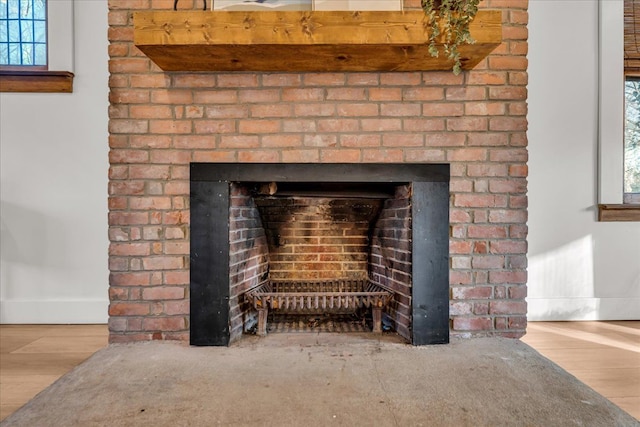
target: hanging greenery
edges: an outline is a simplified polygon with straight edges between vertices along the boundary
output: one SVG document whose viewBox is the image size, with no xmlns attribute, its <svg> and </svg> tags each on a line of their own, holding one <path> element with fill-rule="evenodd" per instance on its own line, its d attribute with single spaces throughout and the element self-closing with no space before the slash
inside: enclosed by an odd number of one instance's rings
<svg viewBox="0 0 640 427">
<path fill-rule="evenodd" d="M 454 61 L 453 71 L 457 76 L 461 71 L 461 67 L 460 54 L 458 48 L 461 44 L 472 44 L 475 42 L 470 34 L 469 25 L 478 12 L 478 5 L 481 0 L 421 0 L 421 5 L 427 18 L 426 25 L 430 31 L 429 44 L 429 52 L 434 57 L 439 57 L 439 51 L 436 42 L 444 44 L 444 52 L 450 59 Z"/>
</svg>

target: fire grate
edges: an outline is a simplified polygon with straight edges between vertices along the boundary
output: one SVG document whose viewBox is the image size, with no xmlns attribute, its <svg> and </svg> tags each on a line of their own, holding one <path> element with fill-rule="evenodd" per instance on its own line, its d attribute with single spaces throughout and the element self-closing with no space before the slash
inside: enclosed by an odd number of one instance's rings
<svg viewBox="0 0 640 427">
<path fill-rule="evenodd" d="M 381 323 L 382 308 L 386 307 L 392 298 L 393 293 L 366 279 L 362 280 L 335 280 L 313 281 L 274 281 L 268 282 L 249 291 L 245 294 L 245 298 L 258 312 L 258 335 L 266 335 L 269 309 L 289 314 L 293 313 L 306 314 L 341 313 L 354 313 L 359 310 L 371 308 L 373 321 L 373 332 L 382 332 Z"/>
<path fill-rule="evenodd" d="M 346 279 L 339 280 L 301 281 L 293 281 L 271 280 L 270 283 L 274 292 L 285 293 L 323 293 L 332 292 L 339 293 L 362 292 L 366 292 L 369 284 L 375 285 L 365 279 L 350 280 Z"/>
</svg>

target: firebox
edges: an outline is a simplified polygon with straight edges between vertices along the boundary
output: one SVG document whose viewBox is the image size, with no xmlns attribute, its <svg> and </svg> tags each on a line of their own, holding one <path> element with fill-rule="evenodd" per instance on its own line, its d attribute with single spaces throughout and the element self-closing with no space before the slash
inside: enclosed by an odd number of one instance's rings
<svg viewBox="0 0 640 427">
<path fill-rule="evenodd" d="M 415 345 L 448 343 L 449 337 L 449 164 L 247 164 L 195 163 L 191 165 L 190 338 L 192 345 L 227 345 L 258 324 L 258 332 L 265 332 L 267 294 L 272 308 L 328 309 L 372 306 L 374 330 L 380 331 L 379 323 L 382 315 L 397 333 Z"/>
</svg>

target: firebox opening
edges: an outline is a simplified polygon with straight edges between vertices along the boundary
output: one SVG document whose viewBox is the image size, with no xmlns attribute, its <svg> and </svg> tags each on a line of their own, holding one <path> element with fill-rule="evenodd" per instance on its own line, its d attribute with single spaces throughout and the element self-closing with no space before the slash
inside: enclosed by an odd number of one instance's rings
<svg viewBox="0 0 640 427">
<path fill-rule="evenodd" d="M 242 331 L 264 333 L 277 330 L 314 330 L 316 326 L 338 331 L 360 331 L 364 325 L 375 331 L 394 330 L 410 341 L 411 316 L 411 183 L 382 183 L 378 184 L 342 182 L 324 183 L 286 182 L 250 183 L 231 183 L 232 208 L 230 212 L 231 235 L 234 249 L 232 253 L 232 302 L 238 302 L 239 308 L 231 307 L 236 316 L 232 318 L 231 333 L 236 338 Z M 260 317 L 269 306 L 269 317 L 259 321 Z M 260 288 L 260 300 L 256 299 L 255 288 Z M 278 322 L 286 322 L 288 326 L 283 328 Z M 247 292 L 252 292 L 252 298 L 247 298 Z"/>
<path fill-rule="evenodd" d="M 263 325 L 267 312 L 261 304 L 271 298 L 280 307 L 324 310 L 328 307 L 350 308 L 361 303 L 371 310 L 372 324 L 381 318 L 383 309 L 396 332 L 415 345 L 447 343 L 449 339 L 449 164 L 277 164 L 193 163 L 190 176 L 190 342 L 194 345 L 227 345 L 238 338 L 262 317 Z M 278 290 L 290 285 L 292 280 L 309 290 L 305 295 L 284 295 Z M 335 286 L 347 293 L 325 298 L 316 292 L 325 292 Z M 372 300 L 379 309 L 371 309 Z"/>
</svg>

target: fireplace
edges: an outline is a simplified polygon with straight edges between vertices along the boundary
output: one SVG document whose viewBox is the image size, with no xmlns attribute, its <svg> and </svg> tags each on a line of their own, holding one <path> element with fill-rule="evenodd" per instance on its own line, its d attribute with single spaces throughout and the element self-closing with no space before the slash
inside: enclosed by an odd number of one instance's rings
<svg viewBox="0 0 640 427">
<path fill-rule="evenodd" d="M 274 281 L 368 280 L 374 285 L 391 292 L 393 297 L 384 314 L 398 334 L 416 345 L 446 343 L 449 339 L 449 165 L 438 164 L 227 164 L 193 163 L 191 169 L 190 342 L 195 345 L 226 345 L 237 339 L 256 321 L 257 313 L 244 298 L 245 293 Z"/>
<path fill-rule="evenodd" d="M 287 230 L 264 231 L 265 255 L 247 247 L 243 238 L 229 241 L 229 233 L 261 233 L 262 226 L 240 223 L 228 210 L 253 203 L 257 213 L 269 200 L 268 186 L 274 182 L 280 191 L 273 196 L 283 200 L 287 191 L 300 202 L 310 183 L 320 195 L 339 194 L 321 207 L 318 193 L 297 208 L 330 212 L 354 195 L 381 192 L 382 198 L 364 198 L 364 203 L 390 204 L 406 190 L 411 195 L 411 251 L 398 250 L 398 254 L 411 254 L 411 288 L 408 294 L 399 293 L 402 281 L 392 282 L 394 298 L 385 312 L 396 332 L 415 344 L 444 341 L 447 334 L 463 338 L 495 336 L 520 338 L 526 331 L 527 261 L 527 1 L 490 2 L 482 6 L 502 12 L 503 43 L 472 70 L 455 75 L 449 71 L 284 72 L 162 71 L 134 45 L 133 12 L 171 10 L 172 2 L 123 0 L 109 3 L 109 239 L 109 342 L 118 343 L 155 340 L 177 340 L 201 345 L 230 343 L 255 321 L 256 313 L 242 305 L 243 295 L 263 278 L 275 279 L 286 267 Z M 402 271 L 404 260 L 390 257 L 378 267 L 370 261 L 371 248 L 341 260 L 307 254 L 319 268 L 337 262 L 342 279 L 376 275 L 376 268 Z M 449 223 L 434 221 L 433 200 L 446 199 Z M 267 185 L 267 198 L 256 198 L 255 184 Z M 418 3 L 404 0 L 405 10 L 421 9 Z M 217 214 L 226 220 L 208 223 Z M 448 192 L 441 188 L 448 179 Z M 373 242 L 376 233 L 365 236 Z M 399 320 L 411 318 L 406 326 Z M 437 326 L 421 327 L 433 321 Z"/>
</svg>

